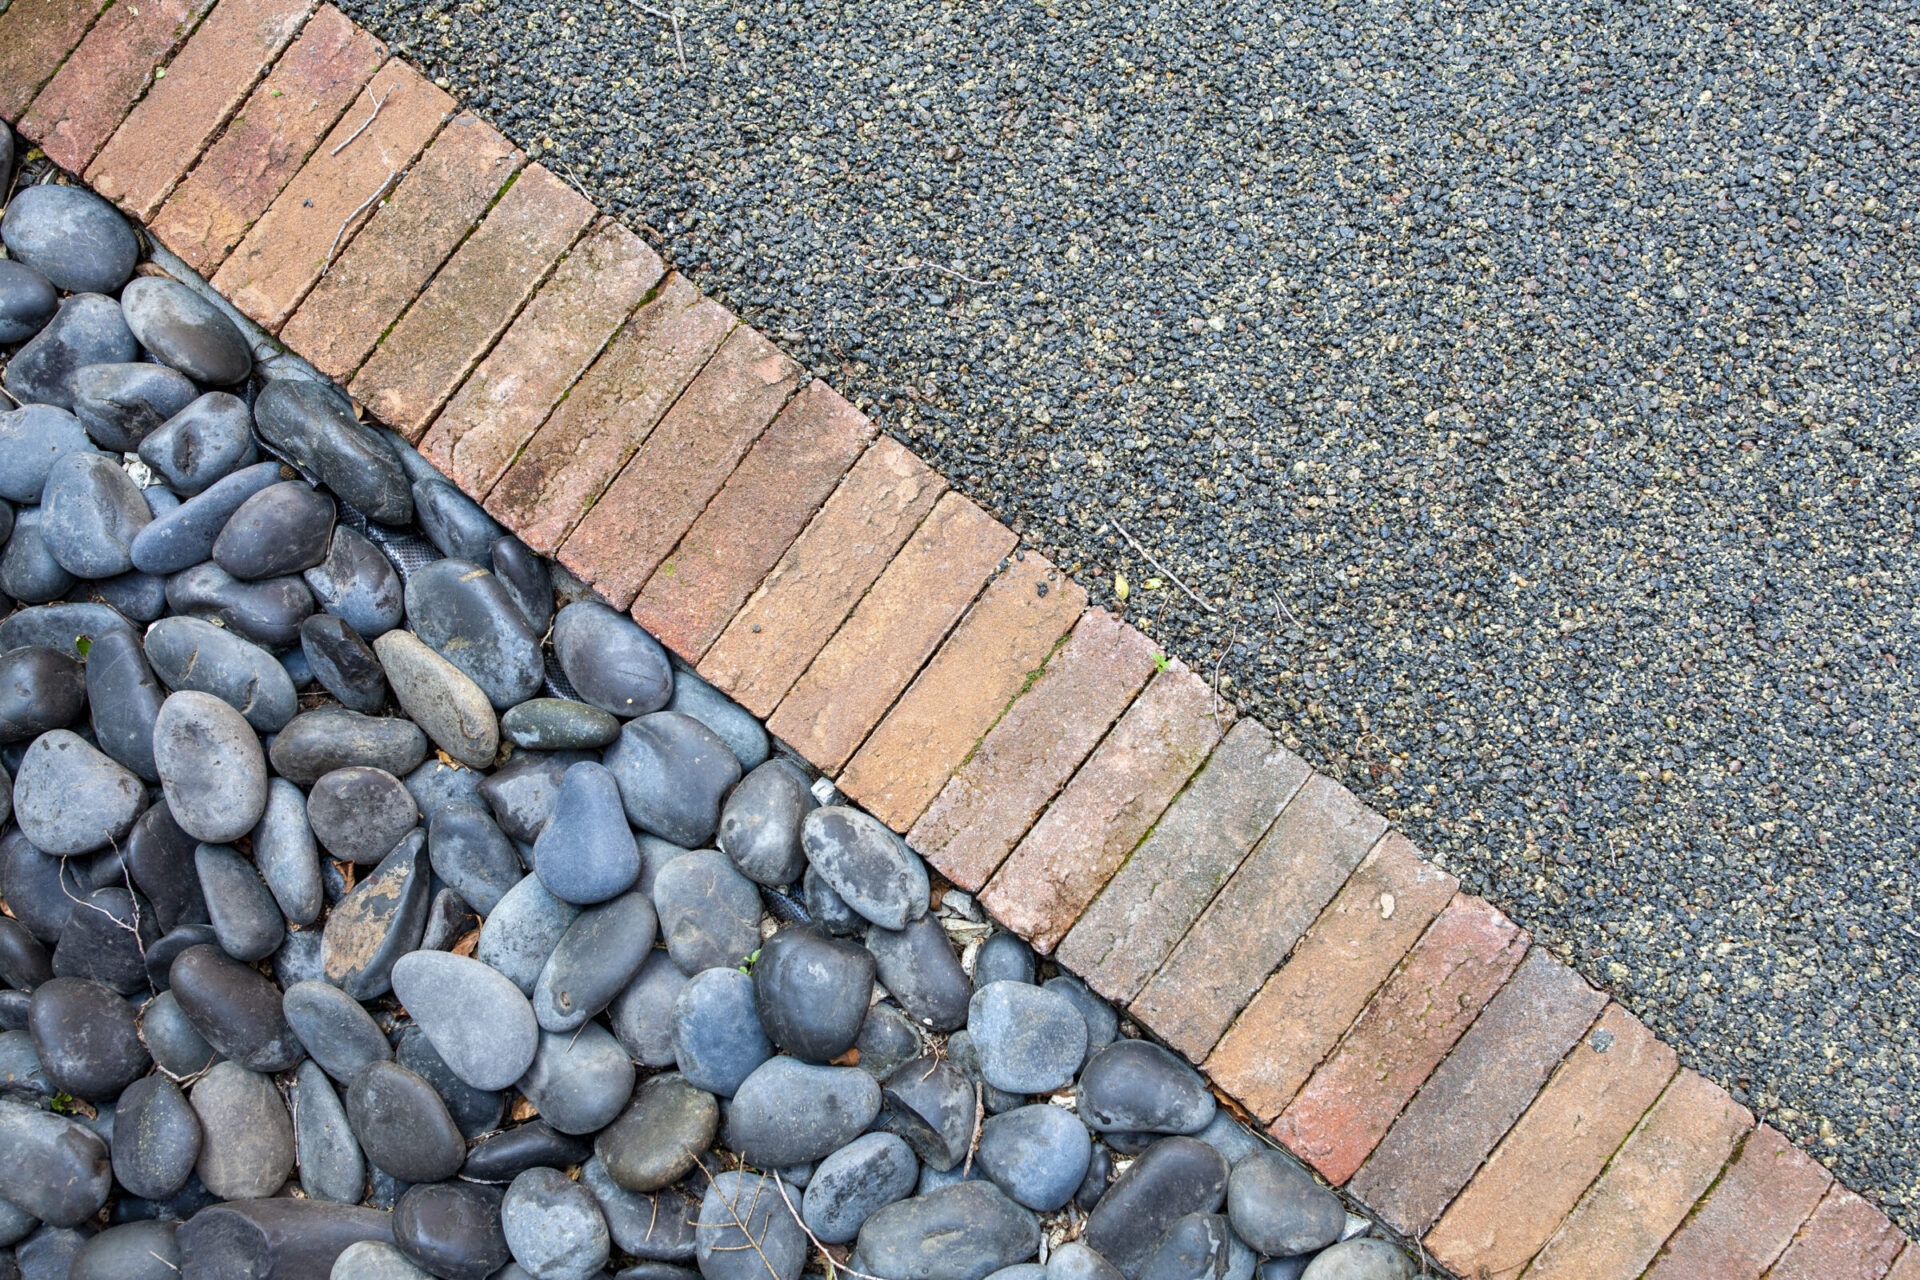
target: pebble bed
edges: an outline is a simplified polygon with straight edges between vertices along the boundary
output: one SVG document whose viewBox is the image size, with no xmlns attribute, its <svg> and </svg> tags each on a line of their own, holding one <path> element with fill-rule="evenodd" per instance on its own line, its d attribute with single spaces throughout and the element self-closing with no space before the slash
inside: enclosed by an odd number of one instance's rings
<svg viewBox="0 0 1920 1280">
<path fill-rule="evenodd" d="M 817 1271 L 881 1280 L 1411 1280 L 1416 1262 L 1221 1106 L 1198 1073 L 939 882 L 896 834 L 855 808 L 635 625 L 539 559 L 326 384 L 283 357 L 260 366 L 245 332 L 197 290 L 142 262 L 137 235 L 109 205 L 77 186 L 25 187 L 0 218 L 0 351 L 15 409 L 0 414 L 0 589 L 13 602 L 0 632 L 0 1277 L 537 1280 L 751 1280 Z"/>
</svg>

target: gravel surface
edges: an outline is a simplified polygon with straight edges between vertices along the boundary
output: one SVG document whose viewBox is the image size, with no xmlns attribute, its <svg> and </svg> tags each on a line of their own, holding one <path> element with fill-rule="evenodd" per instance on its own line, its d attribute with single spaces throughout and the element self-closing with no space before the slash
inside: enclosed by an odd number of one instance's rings
<svg viewBox="0 0 1920 1280">
<path fill-rule="evenodd" d="M 683 68 L 669 23 L 629 2 L 345 0 L 343 6 L 674 255 L 678 265 L 837 385 L 1110 602 L 1124 573 L 1136 621 L 1247 704 L 1670 1038 L 1697 1065 L 1920 1229 L 1920 992 L 1915 985 L 1915 502 L 1920 36 L 1911 7 L 1851 0 L 1815 18 L 1783 5 L 1543 5 L 1351 5 L 686 3 Z"/>
</svg>

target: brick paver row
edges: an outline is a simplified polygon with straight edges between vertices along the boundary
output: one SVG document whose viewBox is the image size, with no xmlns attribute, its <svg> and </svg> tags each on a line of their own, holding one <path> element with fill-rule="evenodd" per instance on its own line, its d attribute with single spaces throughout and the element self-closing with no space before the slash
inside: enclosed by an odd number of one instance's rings
<svg viewBox="0 0 1920 1280">
<path fill-rule="evenodd" d="M 912 842 L 942 874 L 1196 1062 L 1284 1144 L 1462 1277 L 1920 1280 L 1920 1248 L 1714 1084 L 1679 1066 L 1675 1053 L 1367 810 L 1126 623 L 1087 604 L 1084 591 L 846 402 L 660 261 L 655 252 L 344 18 L 316 0 L 16 0 L 0 17 L 0 115 L 139 219 L 251 316 L 317 364 L 532 546 L 561 559 Z"/>
</svg>

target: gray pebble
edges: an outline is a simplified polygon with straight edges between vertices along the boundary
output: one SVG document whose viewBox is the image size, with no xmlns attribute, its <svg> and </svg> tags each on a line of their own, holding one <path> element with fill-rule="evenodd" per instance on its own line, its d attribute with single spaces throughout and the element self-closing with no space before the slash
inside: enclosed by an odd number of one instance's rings
<svg viewBox="0 0 1920 1280">
<path fill-rule="evenodd" d="M 252 355 L 245 336 L 225 313 L 182 283 L 161 277 L 144 277 L 127 282 L 119 297 L 128 325 L 142 346 L 163 362 L 198 382 L 215 386 L 229 386 L 243 381 L 252 370 Z"/>
<path fill-rule="evenodd" d="M 291 923 L 303 927 L 317 920 L 325 904 L 318 847 L 306 814 L 306 798 L 294 784 L 278 777 L 269 780 L 267 802 L 261 820 L 250 836 L 254 863 L 285 918 Z"/>
<path fill-rule="evenodd" d="M 400 625 L 404 615 L 404 587 L 391 561 L 364 536 L 348 526 L 336 524 L 324 559 L 302 576 L 323 611 L 342 618 L 364 638 L 372 639 Z"/>
<path fill-rule="evenodd" d="M 499 748 L 499 725 L 485 691 L 462 671 L 409 632 L 396 629 L 378 637 L 373 643 L 398 703 L 435 744 L 460 763 L 476 769 L 491 766 Z"/>
<path fill-rule="evenodd" d="M 983 1173 L 1015 1201 L 1041 1213 L 1061 1209 L 1072 1199 L 1085 1178 L 1092 1153 L 1092 1141 L 1084 1124 L 1063 1108 L 1037 1103 L 990 1117 L 982 1127 L 977 1158 Z"/>
<path fill-rule="evenodd" d="M 138 457 L 162 477 L 175 492 L 186 497 L 198 495 L 223 478 L 255 462 L 258 454 L 252 431 L 252 416 L 244 401 L 229 392 L 213 391 L 201 395 L 144 437 L 138 446 Z"/>
<path fill-rule="evenodd" d="M 106 454 L 74 452 L 61 457 L 50 470 L 41 505 L 40 537 L 56 561 L 75 577 L 99 580 L 132 570 L 131 542 L 152 519 L 150 508 L 127 472 Z"/>
<path fill-rule="evenodd" d="M 141 641 L 130 632 L 115 630 L 96 638 L 91 644 L 85 669 L 86 695 L 97 747 L 150 784 L 159 782 L 159 775 L 153 755 L 153 729 L 168 693 L 148 665 Z"/>
<path fill-rule="evenodd" d="M 699 1154 L 712 1146 L 719 1122 L 719 1109 L 712 1094 L 695 1087 L 678 1074 L 668 1073 L 649 1078 L 638 1088 L 624 1111 L 596 1137 L 594 1148 L 596 1158 L 614 1183 L 630 1192 L 655 1192 L 667 1188 L 691 1171 Z"/>
<path fill-rule="evenodd" d="M 5 370 L 3 386 L 21 404 L 47 404 L 72 412 L 71 377 L 76 370 L 93 364 L 129 362 L 138 357 L 138 347 L 115 300 L 95 293 L 80 293 L 63 300 L 55 315 L 38 334 L 12 355 Z"/>
<path fill-rule="evenodd" d="M 579 914 L 579 909 L 552 896 L 535 875 L 526 875 L 500 898 L 493 911 L 486 915 L 474 956 L 507 977 L 523 994 L 530 995 L 537 986 L 540 974 L 569 926 Z"/>
<path fill-rule="evenodd" d="M 928 1168 L 944 1172 L 962 1163 L 971 1148 L 975 1132 L 976 1100 L 974 1089 L 965 1076 L 948 1061 L 922 1057 L 902 1065 L 886 1080 L 883 1092 L 884 1107 L 877 1128 L 900 1135 Z"/>
<path fill-rule="evenodd" d="M 966 1023 L 974 990 L 939 919 L 929 913 L 920 916 L 898 931 L 874 925 L 867 930 L 866 945 L 877 959 L 879 980 L 916 1024 L 937 1031 L 953 1031 Z"/>
<path fill-rule="evenodd" d="M 365 1193 L 367 1178 L 366 1162 L 352 1131 L 347 1112 L 325 1071 L 316 1062 L 306 1061 L 298 1066 L 290 1093 L 301 1189 L 312 1199 L 345 1204 L 359 1203 Z"/>
<path fill-rule="evenodd" d="M 699 1207 L 696 1231 L 698 1265 L 704 1280 L 798 1280 L 808 1256 L 808 1241 L 777 1190 L 767 1182 L 767 1175 L 727 1171 L 713 1177 Z"/>
<path fill-rule="evenodd" d="M 55 729 L 41 735 L 30 744 L 15 774 L 13 790 L 14 819 L 35 848 L 50 856 L 68 856 L 100 850 L 124 837 L 145 805 L 145 789 L 135 775 L 69 730 Z"/>
<path fill-rule="evenodd" d="M 425 836 L 416 827 L 329 912 L 323 934 L 323 953 L 326 977 L 356 999 L 367 1000 L 389 990 L 391 969 L 398 959 L 417 948 L 423 935 L 432 879 L 425 852 Z"/>
<path fill-rule="evenodd" d="M 393 991 L 450 1069 L 473 1088 L 488 1091 L 504 1089 L 519 1080 L 532 1064 L 538 1045 L 538 1028 L 525 995 L 508 978 L 478 960 L 449 953 L 422 950 L 403 957 L 393 966 Z"/>
<path fill-rule="evenodd" d="M 222 569 L 240 581 L 254 581 L 300 573 L 321 565 L 330 547 L 335 518 L 334 501 L 302 481 L 286 481 L 269 486 L 249 497 L 231 516 L 212 545 L 212 558 Z"/>
<path fill-rule="evenodd" d="M 340 499 L 381 523 L 400 526 L 412 518 L 411 486 L 393 450 L 377 432 L 355 420 L 343 400 L 331 388 L 300 379 L 274 378 L 258 393 L 254 408 L 256 424 L 262 439 L 327 485 Z"/>
<path fill-rule="evenodd" d="M 1081 1077 L 1080 1115 L 1095 1131 L 1186 1134 L 1200 1132 L 1214 1117 L 1217 1102 L 1195 1069 L 1161 1046 L 1145 1040 L 1119 1040 L 1093 1056 Z"/>
<path fill-rule="evenodd" d="M 786 760 L 773 760 L 760 765 L 744 776 L 727 797 L 719 820 L 717 844 L 748 878 L 762 885 L 783 886 L 801 877 L 807 865 L 800 839 L 801 822 L 817 805 L 800 770 Z"/>
<path fill-rule="evenodd" d="M 240 636 L 200 618 L 176 616 L 159 619 L 148 628 L 143 650 L 156 676 L 172 690 L 192 690 L 216 696 L 239 712 L 253 728 L 262 733 L 276 733 L 290 723 L 298 708 L 296 688 L 282 665 L 267 651 Z"/>
<path fill-rule="evenodd" d="M 377 768 L 398 776 L 409 775 L 425 759 L 428 747 L 426 736 L 417 725 L 401 717 L 374 717 L 337 707 L 323 707 L 298 714 L 274 739 L 270 754 L 275 774 L 297 784 L 308 787 L 333 770 L 357 766 Z"/>
<path fill-rule="evenodd" d="M 621 722 L 613 715 L 587 703 L 564 698 L 533 698 L 515 705 L 502 715 L 500 723 L 502 735 L 518 747 L 540 751 L 589 750 L 606 746 L 618 736 Z"/>
<path fill-rule="evenodd" d="M 628 986 L 651 951 L 657 932 L 656 912 L 646 895 L 630 892 L 583 911 L 568 927 L 543 968 L 532 996 L 533 1010 L 542 1029 L 554 1032 L 570 1032 L 600 1013 Z"/>
<path fill-rule="evenodd" d="M 559 1034 L 542 1031 L 533 1061 L 517 1086 L 549 1125 L 561 1133 L 579 1135 L 596 1132 L 610 1123 L 632 1097 L 636 1070 L 616 1039 L 598 1023 L 589 1022 L 574 1032 Z"/>
<path fill-rule="evenodd" d="M 309 1056 L 333 1079 L 347 1084 L 370 1062 L 391 1060 L 392 1049 L 380 1027 L 361 1004 L 335 986 L 322 982 L 306 981 L 286 988 L 283 1000 L 283 1014 Z"/>
<path fill-rule="evenodd" d="M 0 233 L 10 257 L 34 268 L 64 292 L 110 294 L 118 292 L 131 276 L 139 255 L 137 240 L 126 219 L 108 202 L 84 187 L 50 183 L 27 186 L 15 193 L 7 207 Z"/>
<path fill-rule="evenodd" d="M 598 601 L 581 601 L 559 611 L 552 628 L 553 651 L 570 683 L 584 700 L 622 718 L 632 718 L 663 709 L 671 696 L 674 676 L 663 647 L 629 618 Z"/>
<path fill-rule="evenodd" d="M 191 381 L 170 367 L 142 362 L 88 364 L 76 369 L 67 381 L 72 410 L 94 441 L 103 449 L 130 453 L 158 426 L 187 407 L 200 393 Z"/>
<path fill-rule="evenodd" d="M 294 1168 L 295 1154 L 292 1120 L 272 1079 L 229 1061 L 216 1064 L 193 1087 L 189 1098 L 205 1134 L 195 1172 L 208 1191 L 222 1199 L 252 1199 L 273 1195 L 287 1180 Z"/>
<path fill-rule="evenodd" d="M 1086 1055 L 1087 1029 L 1077 1007 L 1064 996 L 1014 980 L 987 984 L 972 997 L 966 1024 L 976 1051 L 983 1081 L 999 1089 L 1018 1094 L 1052 1093 L 1071 1083 Z"/>
<path fill-rule="evenodd" d="M 414 800 L 398 777 L 384 770 L 367 766 L 350 766 L 328 772 L 314 782 L 307 799 L 307 819 L 322 846 L 336 858 L 363 865 L 379 862 L 418 824 L 420 815 Z"/>
<path fill-rule="evenodd" d="M 810 1179 L 800 1205 L 802 1219 L 813 1234 L 827 1244 L 853 1242 L 866 1219 L 881 1208 L 913 1194 L 919 1173 L 918 1161 L 906 1143 L 895 1134 L 870 1133 L 853 1140 L 821 1161 Z"/>
<path fill-rule="evenodd" d="M 420 640 L 468 676 L 484 691 L 494 708 L 508 708 L 537 694 L 545 675 L 539 640 L 498 579 L 482 566 L 463 560 L 440 559 L 416 571 L 405 584 L 407 618 Z"/>
<path fill-rule="evenodd" d="M 881 1208 L 864 1222 L 849 1266 L 873 1274 L 892 1276 L 944 1276 L 959 1280 L 980 1280 L 995 1271 L 1033 1258 L 1040 1245 L 1039 1221 L 1028 1211 L 1015 1204 L 990 1183 L 974 1180 L 959 1183 Z"/>
<path fill-rule="evenodd" d="M 287 931 L 277 903 L 252 862 L 229 845 L 199 844 L 195 857 L 196 872 L 216 938 L 222 950 L 237 959 L 248 963 L 268 958 L 279 948 Z"/>
<path fill-rule="evenodd" d="M 138 532 L 129 549 L 134 567 L 150 573 L 171 574 L 186 570 L 209 559 L 214 543 L 230 518 L 249 498 L 280 481 L 282 467 L 275 461 L 248 465 L 221 478 L 173 510 L 161 514 Z"/>
<path fill-rule="evenodd" d="M 752 979 L 735 968 L 712 968 L 690 977 L 676 999 L 673 1014 L 673 1042 L 675 1061 L 682 1075 L 694 1086 L 730 1098 L 742 1082 L 774 1052 L 755 1014 Z"/>
<path fill-rule="evenodd" d="M 561 899 L 583 906 L 605 901 L 630 889 L 638 878 L 642 862 L 622 807 L 620 789 L 612 772 L 598 763 L 584 762 L 569 766 L 554 797 L 553 815 L 534 843 L 534 869 L 550 892 Z"/>
<path fill-rule="evenodd" d="M 809 812 L 802 823 L 802 842 L 812 870 L 820 874 L 848 906 L 876 925 L 897 931 L 927 911 L 930 900 L 930 884 L 925 866 L 898 836 L 870 815 L 850 807 L 832 804 Z"/>
<path fill-rule="evenodd" d="M 67 410 L 52 405 L 31 403 L 0 412 L 0 497 L 15 503 L 38 505 L 50 470 L 60 458 L 71 452 L 93 452 L 95 447 L 77 419 Z"/>
<path fill-rule="evenodd" d="M 238 711 L 214 695 L 191 690 L 172 693 L 161 708 L 154 730 L 154 754 L 169 808 L 181 828 L 196 839 L 210 843 L 228 843 L 253 830 L 264 811 L 267 791 L 266 763 L 257 736 Z"/>
<path fill-rule="evenodd" d="M 397 1063 L 381 1061 L 368 1065 L 350 1084 L 344 1101 L 351 1130 L 369 1164 L 407 1182 L 436 1182 L 456 1174 L 466 1155 L 465 1143 L 442 1098 L 428 1081 Z"/>
<path fill-rule="evenodd" d="M 501 1222 L 512 1257 L 535 1280 L 583 1280 L 601 1271 L 610 1257 L 611 1241 L 604 1216 L 591 1192 L 554 1169 L 537 1168 L 519 1175 L 508 1188 L 501 1208 Z"/>
<path fill-rule="evenodd" d="M 276 652 L 297 645 L 300 623 L 315 610 L 315 600 L 300 577 L 278 577 L 249 582 L 237 580 L 209 560 L 176 573 L 167 579 L 167 601 L 173 610 L 211 619 Z"/>
<path fill-rule="evenodd" d="M 490 916 L 503 895 L 526 874 L 513 844 L 479 803 L 449 804 L 432 812 L 428 830 L 429 856 L 436 876 L 453 889 L 483 917 Z"/>
<path fill-rule="evenodd" d="M 611 1029 L 631 1056 L 643 1066 L 658 1068 L 675 1064 L 673 1040 L 674 1006 L 688 979 L 663 948 L 650 951 L 635 976 L 609 1005 L 608 1018 Z"/>
<path fill-rule="evenodd" d="M 760 945 L 761 904 L 757 890 L 723 855 L 713 850 L 698 850 L 675 858 L 656 874 L 652 896 L 661 937 L 675 961 L 689 976 L 716 967 L 731 968 L 742 964 Z"/>
</svg>

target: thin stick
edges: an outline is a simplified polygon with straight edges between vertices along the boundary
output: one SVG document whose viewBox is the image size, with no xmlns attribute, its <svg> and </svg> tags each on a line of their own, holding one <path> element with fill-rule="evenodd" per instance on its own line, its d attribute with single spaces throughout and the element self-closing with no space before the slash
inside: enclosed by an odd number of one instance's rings
<svg viewBox="0 0 1920 1280">
<path fill-rule="evenodd" d="M 670 23 L 675 42 L 677 58 L 683 72 L 687 70 L 688 65 L 683 43 L 681 26 L 677 13 L 669 9 L 664 10 L 637 0 L 628 0 L 633 7 L 651 16 L 664 19 Z"/>
<path fill-rule="evenodd" d="M 941 274 L 976 285 L 988 286 L 995 282 L 990 280 L 974 278 L 952 269 L 916 258 L 908 263 L 900 266 L 881 266 L 865 263 L 867 271 L 888 274 L 907 273 L 922 269 L 930 269 Z"/>
<path fill-rule="evenodd" d="M 1232 631 L 1216 657 L 1213 674 L 1212 687 L 1215 714 L 1217 715 L 1221 702 L 1219 689 L 1222 666 L 1225 658 L 1237 639 L 1237 626 Z"/>
<path fill-rule="evenodd" d="M 1218 613 L 1217 608 L 1201 597 L 1178 576 L 1169 569 L 1143 545 L 1133 537 L 1119 521 L 1117 516 L 1109 510 L 1109 519 L 1118 533 L 1156 568 L 1173 581 L 1197 604 L 1210 613 Z"/>
<path fill-rule="evenodd" d="M 985 1119 L 983 1086 L 977 1080 L 974 1086 L 975 1104 L 973 1129 L 963 1167 L 963 1178 L 970 1177 L 972 1165 L 980 1143 L 982 1126 Z"/>
<path fill-rule="evenodd" d="M 323 278 L 327 275 L 343 238 L 351 224 L 364 212 L 385 196 L 390 189 L 407 170 L 394 170 L 372 196 L 344 218 L 337 231 L 326 257 L 321 274 Z"/>
<path fill-rule="evenodd" d="M 1 384 L 0 387 L 0 394 L 4 395 L 17 406 L 22 406 L 22 402 Z"/>
<path fill-rule="evenodd" d="M 377 117 L 385 102 L 393 93 L 393 87 L 389 87 L 388 91 L 375 100 L 374 106 L 368 117 L 345 139 L 331 150 L 330 156 L 336 156 L 369 128 Z"/>
</svg>

